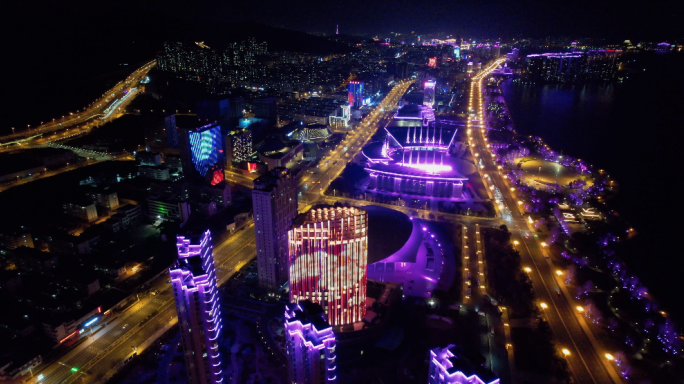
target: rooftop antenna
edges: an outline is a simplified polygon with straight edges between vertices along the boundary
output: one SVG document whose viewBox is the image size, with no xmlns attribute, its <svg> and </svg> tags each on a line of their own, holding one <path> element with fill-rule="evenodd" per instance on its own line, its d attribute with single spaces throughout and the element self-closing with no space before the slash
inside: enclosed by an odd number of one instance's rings
<svg viewBox="0 0 684 384">
<path fill-rule="evenodd" d="M 336 28 L 336 35 L 339 35 L 339 26 L 337 23 Z"/>
</svg>

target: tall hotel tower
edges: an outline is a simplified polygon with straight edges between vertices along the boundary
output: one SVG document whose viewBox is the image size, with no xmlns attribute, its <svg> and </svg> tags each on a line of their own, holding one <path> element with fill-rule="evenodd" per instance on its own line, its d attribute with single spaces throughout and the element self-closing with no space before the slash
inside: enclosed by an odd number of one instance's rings
<svg viewBox="0 0 684 384">
<path fill-rule="evenodd" d="M 269 289 L 276 289 L 286 283 L 288 278 L 288 231 L 298 211 L 297 198 L 297 184 L 296 177 L 291 174 L 287 168 L 278 167 L 254 180 L 254 188 L 252 192 L 253 210 L 257 256 L 258 278 L 260 286 Z"/>
<path fill-rule="evenodd" d="M 178 261 L 170 270 L 170 274 L 181 332 L 185 358 L 190 384 L 196 384 L 222 383 L 223 379 L 218 341 L 219 336 L 222 329 L 220 307 L 218 299 L 217 279 L 215 270 L 210 232 L 208 230 L 201 235 L 188 237 L 177 236 Z"/>
<path fill-rule="evenodd" d="M 322 207 L 315 208 L 297 218 L 288 234 L 289 246 L 290 280 L 290 302 L 296 303 L 302 300 L 310 300 L 321 305 L 325 312 L 329 323 L 334 326 L 345 325 L 360 321 L 365 317 L 368 216 L 366 211 L 353 207 Z"/>
<path fill-rule="evenodd" d="M 289 375 L 289 383 L 304 384 L 331 384 L 336 382 L 336 343 L 332 327 L 325 320 L 320 305 L 307 301 L 303 301 L 298 304 L 290 304 L 286 306 L 285 315 L 285 328 L 286 332 Z"/>
<path fill-rule="evenodd" d="M 423 105 L 427 106 L 431 108 L 435 105 L 435 93 L 436 83 L 435 79 L 427 78 L 424 84 L 424 98 Z"/>
<path fill-rule="evenodd" d="M 435 348 L 430 351 L 430 359 L 429 374 L 427 384 L 500 384 L 499 378 L 492 372 L 480 365 L 473 364 L 470 360 L 461 356 L 459 350 L 455 345 L 451 344 L 445 348 Z"/>
</svg>

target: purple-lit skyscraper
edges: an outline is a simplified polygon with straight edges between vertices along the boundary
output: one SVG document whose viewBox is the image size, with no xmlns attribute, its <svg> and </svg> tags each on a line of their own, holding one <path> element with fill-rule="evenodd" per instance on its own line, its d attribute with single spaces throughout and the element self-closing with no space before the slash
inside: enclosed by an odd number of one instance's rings
<svg viewBox="0 0 684 384">
<path fill-rule="evenodd" d="M 424 98 L 423 105 L 427 106 L 431 108 L 435 105 L 435 95 L 436 81 L 433 79 L 427 79 L 424 84 Z"/>
<path fill-rule="evenodd" d="M 170 270 L 170 274 L 181 332 L 185 358 L 190 384 L 223 383 L 223 378 L 221 358 L 219 351 L 219 337 L 222 329 L 220 308 L 218 297 L 217 279 L 215 270 L 210 230 L 206 230 L 202 235 L 187 237 L 177 236 L 178 261 Z"/>
<path fill-rule="evenodd" d="M 348 86 L 348 104 L 354 108 L 360 108 L 363 104 L 363 93 L 364 81 L 349 81 Z"/>
<path fill-rule="evenodd" d="M 443 348 L 437 348 L 430 350 L 430 364 L 427 384 L 499 384 L 500 380 L 492 372 L 481 366 L 472 364 L 468 359 L 461 357 L 457 349 L 453 344 Z"/>
<path fill-rule="evenodd" d="M 285 315 L 285 322 L 289 375 L 289 383 L 306 384 L 328 384 L 337 382 L 336 371 L 336 342 L 332 327 L 325 320 L 322 307 L 309 301 L 302 301 L 298 304 L 290 304 L 286 306 Z"/>
</svg>

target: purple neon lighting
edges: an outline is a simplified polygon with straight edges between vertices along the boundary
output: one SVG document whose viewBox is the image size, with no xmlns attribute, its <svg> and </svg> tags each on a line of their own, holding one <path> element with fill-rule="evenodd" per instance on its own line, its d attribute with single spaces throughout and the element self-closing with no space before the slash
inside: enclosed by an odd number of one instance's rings
<svg viewBox="0 0 684 384">
<path fill-rule="evenodd" d="M 335 352 L 336 342 L 332 327 L 327 322 L 323 324 L 323 328 L 319 331 L 312 322 L 317 320 L 304 313 L 299 304 L 289 304 L 285 310 L 285 328 L 288 335 L 287 341 L 289 364 L 290 382 L 302 382 L 306 381 L 317 382 L 325 378 L 329 382 L 336 382 Z M 326 356 L 324 360 L 319 356 Z"/>
<path fill-rule="evenodd" d="M 452 167 L 447 165 L 434 164 L 428 163 L 416 164 L 402 163 L 399 164 L 403 166 L 421 170 L 427 173 L 438 173 L 452 171 Z"/>
<path fill-rule="evenodd" d="M 467 180 L 467 178 L 459 177 L 443 177 L 423 176 L 409 175 L 401 174 L 393 172 L 381 171 L 375 169 L 369 168 L 364 169 L 372 175 L 370 176 L 385 175 L 397 177 L 403 177 L 407 179 L 419 179 L 434 180 L 438 180 L 458 182 L 457 184 L 462 184 L 462 181 Z"/>
<path fill-rule="evenodd" d="M 206 365 L 207 372 L 215 377 L 201 378 L 206 370 L 200 369 L 193 373 L 193 380 L 215 383 L 221 383 L 221 357 L 217 350 L 216 340 L 220 337 L 220 333 L 222 329 L 220 308 L 217 293 L 217 281 L 213 257 L 213 248 L 211 244 L 211 233 L 207 230 L 197 238 L 187 238 L 179 235 L 177 239 L 178 261 L 170 270 L 171 280 L 177 302 L 176 306 L 182 334 L 184 332 L 183 343 L 184 349 L 198 352 L 199 354 L 185 354 L 188 362 L 197 365 Z M 200 359 L 202 349 L 206 352 L 211 351 L 206 358 Z M 197 328 L 202 329 L 203 333 L 190 332 Z"/>
<path fill-rule="evenodd" d="M 440 383 L 449 384 L 499 384 L 501 379 L 497 378 L 489 382 L 483 381 L 480 377 L 475 374 L 467 376 L 462 371 L 457 370 L 452 373 L 448 372 L 453 366 L 449 359 L 456 356 L 448 349 L 454 345 L 449 346 L 449 347 L 441 349 L 437 348 L 430 350 L 431 360 L 430 375 L 432 375 L 433 367 L 437 377 L 429 376 L 428 384 Z M 434 351 L 439 351 L 439 354 L 438 354 Z"/>
</svg>

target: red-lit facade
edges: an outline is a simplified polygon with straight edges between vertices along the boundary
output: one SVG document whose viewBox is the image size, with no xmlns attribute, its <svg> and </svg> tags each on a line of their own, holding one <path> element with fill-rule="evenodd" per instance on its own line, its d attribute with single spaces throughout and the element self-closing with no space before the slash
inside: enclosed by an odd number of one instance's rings
<svg viewBox="0 0 684 384">
<path fill-rule="evenodd" d="M 288 233 L 289 251 L 290 302 L 308 300 L 318 303 L 323 307 L 330 325 L 339 326 L 361 321 L 365 315 L 366 307 L 366 283 L 368 216 L 366 211 L 353 207 L 325 207 L 313 209 L 297 218 L 292 228 Z"/>
</svg>

